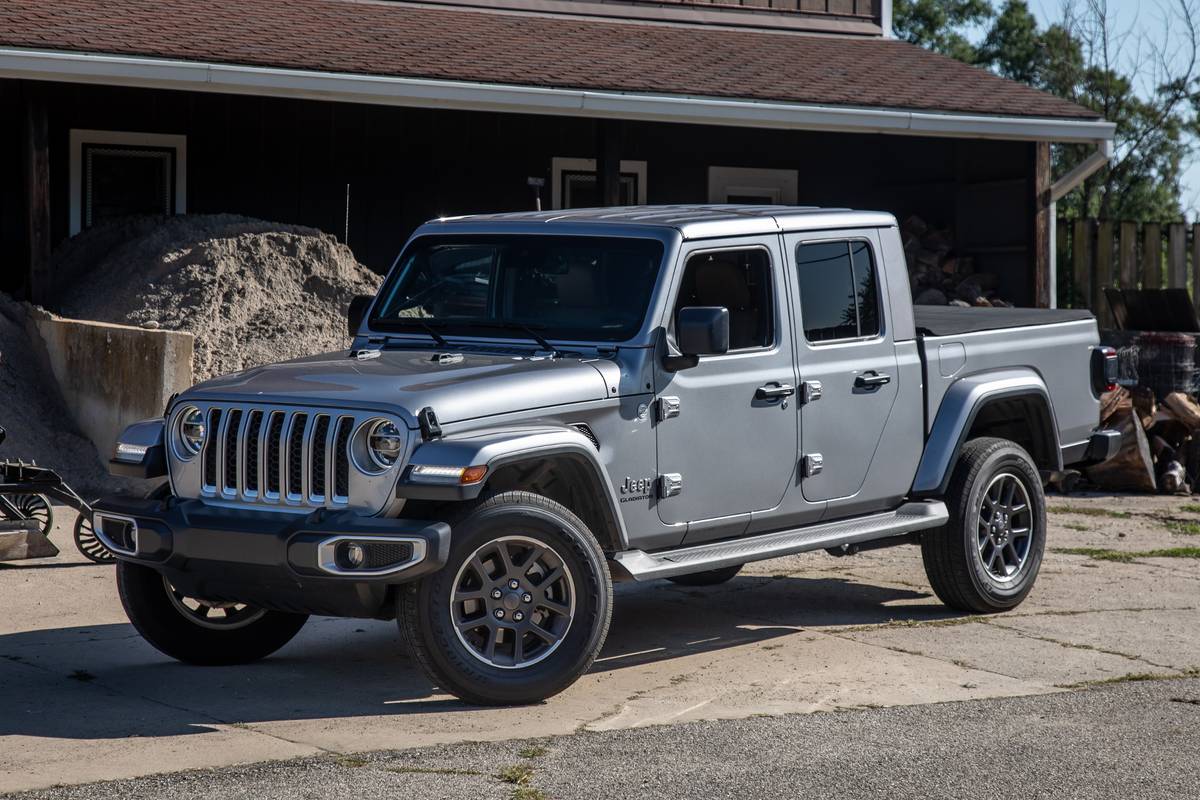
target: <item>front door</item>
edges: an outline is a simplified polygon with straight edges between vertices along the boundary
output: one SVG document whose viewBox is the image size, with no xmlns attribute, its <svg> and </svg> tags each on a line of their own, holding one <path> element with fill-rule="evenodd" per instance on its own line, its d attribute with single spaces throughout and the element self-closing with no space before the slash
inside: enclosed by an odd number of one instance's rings
<svg viewBox="0 0 1200 800">
<path fill-rule="evenodd" d="M 730 351 L 724 355 L 702 356 L 696 366 L 674 372 L 660 371 L 657 389 L 659 407 L 671 409 L 656 422 L 659 473 L 681 478 L 680 492 L 658 499 L 659 515 L 665 524 L 689 523 L 687 541 L 735 535 L 749 522 L 749 512 L 775 508 L 793 480 L 798 440 L 793 352 L 788 320 L 788 300 L 777 236 L 722 243 L 721 249 L 695 245 L 680 255 L 684 266 L 668 327 L 670 337 L 679 308 L 690 306 L 723 306 L 730 311 Z"/>
<path fill-rule="evenodd" d="M 896 354 L 885 316 L 874 232 L 785 236 L 785 246 L 795 271 L 798 297 L 797 360 L 802 393 L 807 390 L 809 397 L 802 407 L 802 493 L 807 502 L 832 501 L 857 495 L 877 457 L 877 449 L 897 395 L 898 379 Z"/>
</svg>

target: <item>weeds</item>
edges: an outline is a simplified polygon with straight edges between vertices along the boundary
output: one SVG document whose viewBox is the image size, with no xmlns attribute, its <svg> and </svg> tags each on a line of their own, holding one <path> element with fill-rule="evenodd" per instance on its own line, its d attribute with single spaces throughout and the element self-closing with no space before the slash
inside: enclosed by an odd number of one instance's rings
<svg viewBox="0 0 1200 800">
<path fill-rule="evenodd" d="M 1118 519 L 1128 519 L 1132 517 L 1131 512 L 1116 511 L 1099 507 L 1073 506 L 1057 506 L 1046 509 L 1053 514 L 1069 514 L 1085 516 L 1113 518 Z"/>
<path fill-rule="evenodd" d="M 1200 535 L 1200 523 L 1196 522 L 1179 520 L 1166 520 L 1164 523 L 1168 530 L 1175 534 L 1190 535 Z"/>
<path fill-rule="evenodd" d="M 1200 513 L 1200 504 L 1184 504 L 1180 506 L 1180 510 L 1184 512 L 1191 513 Z"/>
<path fill-rule="evenodd" d="M 496 776 L 502 781 L 519 786 L 526 786 L 532 778 L 534 771 L 530 766 L 523 764 L 516 764 L 504 768 Z"/>
<path fill-rule="evenodd" d="M 395 767 L 384 767 L 385 771 L 400 774 L 454 775 L 467 776 L 482 776 L 486 774 L 475 770 L 466 769 L 446 768 L 435 768 L 411 766 L 397 766 Z"/>
<path fill-rule="evenodd" d="M 1087 532 L 1092 530 L 1091 526 L 1070 522 L 1062 523 L 1062 527 L 1076 531 Z"/>
<path fill-rule="evenodd" d="M 538 758 L 545 755 L 548 751 L 546 747 L 536 745 L 532 746 L 527 746 L 518 750 L 518 755 L 523 758 L 530 759 Z"/>
<path fill-rule="evenodd" d="M 1054 548 L 1053 552 L 1062 554 L 1087 556 L 1096 560 L 1129 563 L 1141 558 L 1200 558 L 1200 547 L 1187 547 L 1165 548 L 1142 551 L 1121 551 L 1102 548 L 1075 547 L 1073 548 Z"/>
</svg>

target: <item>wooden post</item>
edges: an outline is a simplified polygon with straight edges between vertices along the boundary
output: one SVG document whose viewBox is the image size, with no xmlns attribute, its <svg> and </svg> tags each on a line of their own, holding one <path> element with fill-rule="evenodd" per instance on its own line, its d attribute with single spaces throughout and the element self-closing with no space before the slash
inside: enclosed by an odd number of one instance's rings
<svg viewBox="0 0 1200 800">
<path fill-rule="evenodd" d="M 1058 298 L 1070 298 L 1069 289 L 1071 284 L 1069 280 L 1070 249 L 1069 244 L 1069 225 L 1065 220 L 1059 219 L 1056 223 L 1056 262 L 1058 285 Z"/>
<path fill-rule="evenodd" d="M 1171 223 L 1169 227 L 1168 272 L 1169 288 L 1187 288 L 1186 271 L 1186 227 L 1184 223 Z"/>
<path fill-rule="evenodd" d="M 1193 303 L 1199 312 L 1200 310 L 1200 222 L 1192 225 L 1192 297 Z"/>
<path fill-rule="evenodd" d="M 1162 238 L 1160 224 L 1146 223 L 1143 228 L 1143 287 L 1147 289 L 1154 289 L 1161 288 L 1162 284 L 1161 256 Z"/>
<path fill-rule="evenodd" d="M 1035 208 L 1033 240 L 1034 250 L 1034 303 L 1037 307 L 1046 308 L 1051 306 L 1050 287 L 1051 283 L 1050 276 L 1051 255 L 1050 250 L 1050 226 L 1055 224 L 1050 212 L 1051 163 L 1049 142 L 1036 142 L 1035 146 L 1034 195 L 1033 199 Z"/>
<path fill-rule="evenodd" d="M 1088 308 L 1092 297 L 1092 286 L 1093 274 L 1091 262 L 1091 228 L 1090 221 L 1085 219 L 1075 220 L 1072 242 L 1072 248 L 1074 283 L 1071 301 L 1071 307 L 1078 308 Z"/>
<path fill-rule="evenodd" d="M 597 152 L 596 167 L 598 198 L 601 206 L 620 206 L 620 146 L 621 128 L 619 120 L 597 120 Z"/>
<path fill-rule="evenodd" d="M 44 304 L 49 291 L 49 273 L 51 246 L 51 233 L 48 118 L 45 100 L 40 89 L 27 82 L 23 87 L 25 98 L 24 155 L 23 161 L 25 186 L 27 239 L 29 248 L 25 291 L 31 302 Z"/>
<path fill-rule="evenodd" d="M 1133 222 L 1122 222 L 1120 226 L 1119 243 L 1119 264 L 1121 289 L 1138 289 L 1137 238 L 1137 224 Z"/>
<path fill-rule="evenodd" d="M 1104 295 L 1104 289 L 1113 285 L 1113 259 L 1114 237 L 1113 222 L 1105 220 L 1099 224 L 1094 262 L 1095 266 L 1095 275 L 1092 285 L 1092 295 L 1091 306 L 1101 328 L 1112 328 L 1111 310 Z"/>
</svg>

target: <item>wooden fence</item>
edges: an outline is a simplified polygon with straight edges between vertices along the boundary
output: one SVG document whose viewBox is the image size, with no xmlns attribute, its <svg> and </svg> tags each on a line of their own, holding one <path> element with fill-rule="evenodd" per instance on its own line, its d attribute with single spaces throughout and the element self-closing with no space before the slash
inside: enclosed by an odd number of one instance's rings
<svg viewBox="0 0 1200 800">
<path fill-rule="evenodd" d="M 1179 222 L 1161 224 L 1089 219 L 1058 219 L 1056 234 L 1058 300 L 1061 307 L 1091 308 L 1103 327 L 1110 327 L 1113 320 L 1102 290 L 1108 287 L 1131 288 L 1189 288 L 1194 302 L 1200 310 L 1200 223 L 1190 224 Z"/>
</svg>

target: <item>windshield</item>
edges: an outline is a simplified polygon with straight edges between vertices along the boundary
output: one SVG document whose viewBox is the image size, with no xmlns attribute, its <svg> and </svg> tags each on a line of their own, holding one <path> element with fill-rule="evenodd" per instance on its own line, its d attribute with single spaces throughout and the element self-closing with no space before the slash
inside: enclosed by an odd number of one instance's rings
<svg viewBox="0 0 1200 800">
<path fill-rule="evenodd" d="M 418 238 L 410 245 L 386 283 L 370 324 L 375 330 L 434 330 L 443 335 L 461 334 L 527 338 L 532 331 L 546 339 L 617 342 L 629 339 L 640 329 L 664 254 L 664 243 L 653 239 L 536 235 L 466 235 L 454 237 L 434 236 Z"/>
</svg>

